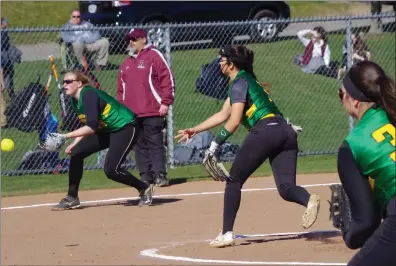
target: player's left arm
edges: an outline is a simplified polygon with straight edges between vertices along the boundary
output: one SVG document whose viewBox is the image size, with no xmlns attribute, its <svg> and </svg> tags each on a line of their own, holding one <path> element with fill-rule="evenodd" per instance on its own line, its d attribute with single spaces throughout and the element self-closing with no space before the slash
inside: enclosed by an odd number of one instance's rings
<svg viewBox="0 0 396 266">
<path fill-rule="evenodd" d="M 64 135 L 67 139 L 87 136 L 95 134 L 98 129 L 99 122 L 101 110 L 101 103 L 100 99 L 98 95 L 95 91 L 88 91 L 84 93 L 82 101 L 84 108 L 86 120 L 86 125 L 78 129 L 68 133 Z"/>
<path fill-rule="evenodd" d="M 232 134 L 236 131 L 239 126 L 243 116 L 245 105 L 245 103 L 241 102 L 237 103 L 234 103 L 231 108 L 231 115 L 224 127 L 224 128 Z"/>
<path fill-rule="evenodd" d="M 66 139 L 73 138 L 82 137 L 91 135 L 95 134 L 95 131 L 90 127 L 86 125 L 78 129 L 71 132 L 65 134 Z"/>
<path fill-rule="evenodd" d="M 374 197 L 367 178 L 362 174 L 357 165 L 352 152 L 347 142 L 344 142 L 339 150 L 337 162 L 338 172 L 342 185 L 349 199 L 352 217 L 349 228 L 344 237 L 345 244 L 351 249 L 356 249 L 362 247 L 367 240 L 378 227 L 381 221 L 380 212 L 378 207 L 375 203 Z"/>
<path fill-rule="evenodd" d="M 84 108 L 86 120 L 86 125 L 78 129 L 65 134 L 55 133 L 50 133 L 44 143 L 40 144 L 40 148 L 47 151 L 57 151 L 65 144 L 67 140 L 71 138 L 75 138 L 73 145 L 77 144 L 83 137 L 88 136 L 95 134 L 98 129 L 98 124 L 100 117 L 101 111 L 105 107 L 101 108 L 105 102 L 102 103 L 97 93 L 93 91 L 89 91 L 84 93 L 82 101 Z"/>
<path fill-rule="evenodd" d="M 239 126 L 244 114 L 245 105 L 247 100 L 248 86 L 248 82 L 243 78 L 239 78 L 233 85 L 231 89 L 231 96 L 230 100 L 231 108 L 231 113 L 229 118 L 224 126 L 220 131 L 215 140 L 216 143 L 220 145 L 224 142 L 236 131 Z"/>
<path fill-rule="evenodd" d="M 220 145 L 226 141 L 237 129 L 241 121 L 243 114 L 246 101 L 247 92 L 248 88 L 248 84 L 245 79 L 241 78 L 234 83 L 231 89 L 231 97 L 227 98 L 228 105 L 226 108 L 229 113 L 229 117 L 225 125 L 221 129 L 217 135 L 214 141 L 212 141 L 210 147 L 205 153 L 203 164 L 206 169 L 215 181 L 224 181 L 228 179 L 229 175 L 223 164 L 218 162 L 215 155 L 219 149 Z"/>
</svg>

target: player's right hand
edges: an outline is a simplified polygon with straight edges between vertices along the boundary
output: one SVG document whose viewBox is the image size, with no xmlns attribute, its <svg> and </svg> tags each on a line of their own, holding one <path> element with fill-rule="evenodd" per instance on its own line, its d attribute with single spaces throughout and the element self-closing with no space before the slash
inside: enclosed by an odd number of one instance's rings
<svg viewBox="0 0 396 266">
<path fill-rule="evenodd" d="M 193 128 L 189 128 L 187 129 L 179 130 L 178 133 L 179 134 L 175 136 L 175 139 L 179 139 L 178 142 L 179 143 L 185 140 L 186 140 L 187 144 L 191 137 L 193 137 L 196 133 L 196 132 Z"/>
</svg>

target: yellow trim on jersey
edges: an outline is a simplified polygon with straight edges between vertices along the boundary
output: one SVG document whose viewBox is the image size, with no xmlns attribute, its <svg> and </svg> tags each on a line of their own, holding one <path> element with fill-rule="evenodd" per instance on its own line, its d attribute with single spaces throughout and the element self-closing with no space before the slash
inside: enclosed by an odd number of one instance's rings
<svg viewBox="0 0 396 266">
<path fill-rule="evenodd" d="M 107 117 L 111 109 L 111 105 L 110 104 L 106 104 L 105 108 L 104 109 L 102 114 L 106 117 Z"/>
<path fill-rule="evenodd" d="M 260 120 L 262 120 L 270 117 L 274 117 L 275 115 L 273 113 L 269 113 L 271 114 L 268 114 L 262 117 Z"/>
<path fill-rule="evenodd" d="M 252 105 L 245 113 L 245 114 L 248 118 L 249 120 L 253 114 L 257 109 L 258 108 L 254 105 L 256 104 L 252 104 Z M 268 114 L 261 118 L 260 120 L 270 117 L 274 117 L 275 115 L 273 113 L 269 113 L 271 114 Z"/>
<path fill-rule="evenodd" d="M 78 117 L 81 123 L 85 124 L 86 126 L 87 119 L 86 121 L 86 116 L 85 114 L 82 114 L 78 115 Z M 103 122 L 105 121 L 100 120 L 98 122 L 98 126 L 100 129 L 103 128 L 107 127 L 107 124 Z"/>
<path fill-rule="evenodd" d="M 252 105 L 245 113 L 246 116 L 250 119 L 254 112 L 254 110 L 255 112 L 257 108 L 254 103 L 253 105 L 252 103 Z"/>
<path fill-rule="evenodd" d="M 375 187 L 375 180 L 369 176 L 368 179 L 371 190 L 374 191 Z"/>
<path fill-rule="evenodd" d="M 81 114 L 79 115 L 78 116 L 78 117 L 81 123 L 86 124 L 86 118 L 85 114 Z"/>
</svg>

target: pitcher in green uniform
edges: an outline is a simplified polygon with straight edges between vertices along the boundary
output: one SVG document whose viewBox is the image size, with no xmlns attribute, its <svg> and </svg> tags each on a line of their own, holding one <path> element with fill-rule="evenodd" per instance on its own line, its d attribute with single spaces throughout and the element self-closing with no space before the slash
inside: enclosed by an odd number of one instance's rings
<svg viewBox="0 0 396 266">
<path fill-rule="evenodd" d="M 66 153 L 70 154 L 69 177 L 69 187 L 67 196 L 61 200 L 59 204 L 53 207 L 53 210 L 59 210 L 76 209 L 81 207 L 78 195 L 78 191 L 83 172 L 84 159 L 89 156 L 95 153 L 108 148 L 104 165 L 104 172 L 108 178 L 120 183 L 131 186 L 138 190 L 140 198 L 139 206 L 146 206 L 151 204 L 153 193 L 153 186 L 141 181 L 126 170 L 120 167 L 136 141 L 138 132 L 135 128 L 135 114 L 122 104 L 105 92 L 97 89 L 91 86 L 88 78 L 84 75 L 77 71 L 73 71 L 66 74 L 64 78 L 64 87 L 65 93 L 71 97 L 72 105 L 80 120 L 85 126 L 63 135 L 64 139 L 75 138 L 74 142 L 66 148 Z"/>
<path fill-rule="evenodd" d="M 253 62 L 254 56 L 253 52 L 244 46 L 228 46 L 220 50 L 221 59 L 220 64 L 222 73 L 230 77 L 229 96 L 226 100 L 221 110 L 197 126 L 179 131 L 176 138 L 180 138 L 179 142 L 190 139 L 193 135 L 217 126 L 226 122 L 209 148 L 209 152 L 216 155 L 221 144 L 234 133 L 240 124 L 244 125 L 249 132 L 232 165 L 229 178 L 226 183 L 224 199 L 223 228 L 218 237 L 209 243 L 211 247 L 223 247 L 233 245 L 234 241 L 233 227 L 240 204 L 242 187 L 252 173 L 269 158 L 279 194 L 284 200 L 296 203 L 304 207 L 305 211 L 302 218 L 302 227 L 309 228 L 316 221 L 319 209 L 320 200 L 318 195 L 314 194 L 310 195 L 306 189 L 296 185 L 296 169 L 298 149 L 297 134 L 301 129 L 287 122 L 273 100 L 257 80 L 253 70 Z"/>
<path fill-rule="evenodd" d="M 343 187 L 350 201 L 352 219 L 348 231 L 344 235 L 344 240 L 348 248 L 355 249 L 361 248 L 348 264 L 348 266 L 370 266 L 374 265 L 389 266 L 396 266 L 396 138 L 395 134 L 396 116 L 396 89 L 395 82 L 389 78 L 378 64 L 368 61 L 363 61 L 352 66 L 343 79 L 343 84 L 339 91 L 339 95 L 344 107 L 349 114 L 357 120 L 356 125 L 346 138 L 339 150 L 338 157 L 338 172 Z"/>
</svg>

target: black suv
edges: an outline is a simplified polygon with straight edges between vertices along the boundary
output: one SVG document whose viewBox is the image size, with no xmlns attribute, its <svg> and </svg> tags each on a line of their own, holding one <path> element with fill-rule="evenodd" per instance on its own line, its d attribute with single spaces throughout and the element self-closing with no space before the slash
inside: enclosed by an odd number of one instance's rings
<svg viewBox="0 0 396 266">
<path fill-rule="evenodd" d="M 152 28 L 147 29 L 149 40 L 160 49 L 164 47 L 164 32 L 163 28 L 156 28 L 154 24 L 172 23 L 214 22 L 229 21 L 257 20 L 261 22 L 252 26 L 235 26 L 235 28 L 221 26 L 203 27 L 194 27 L 188 26 L 177 28 L 172 28 L 170 35 L 172 42 L 187 42 L 212 39 L 215 43 L 228 42 L 235 36 L 244 35 L 249 35 L 253 40 L 257 42 L 270 40 L 277 36 L 288 24 L 272 24 L 264 23 L 268 20 L 290 18 L 290 9 L 287 3 L 282 1 L 182 1 L 80 1 L 79 6 L 81 11 L 82 19 L 89 21 L 95 25 L 104 25 L 153 24 Z M 128 30 L 115 30 L 110 30 L 102 31 L 102 35 L 109 38 L 114 52 L 123 52 L 124 48 L 121 44 L 122 37 L 126 34 Z"/>
</svg>

